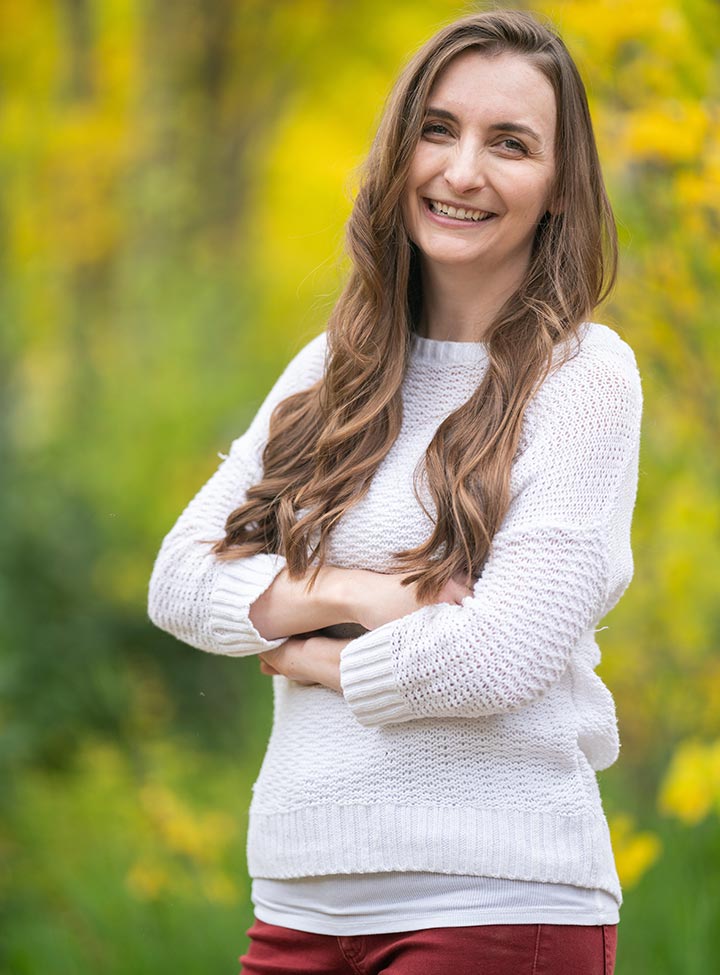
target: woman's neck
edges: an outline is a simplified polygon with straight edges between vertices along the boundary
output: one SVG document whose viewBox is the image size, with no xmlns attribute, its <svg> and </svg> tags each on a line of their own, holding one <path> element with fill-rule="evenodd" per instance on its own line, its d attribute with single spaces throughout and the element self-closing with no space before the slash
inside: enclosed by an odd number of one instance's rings
<svg viewBox="0 0 720 975">
<path fill-rule="evenodd" d="M 485 334 L 501 307 L 520 285 L 522 278 L 515 269 L 501 268 L 494 272 L 476 276 L 469 275 L 466 267 L 440 268 L 422 268 L 422 289 L 423 293 L 422 310 L 417 332 L 426 338 L 461 342 L 475 342 L 484 341 Z"/>
</svg>

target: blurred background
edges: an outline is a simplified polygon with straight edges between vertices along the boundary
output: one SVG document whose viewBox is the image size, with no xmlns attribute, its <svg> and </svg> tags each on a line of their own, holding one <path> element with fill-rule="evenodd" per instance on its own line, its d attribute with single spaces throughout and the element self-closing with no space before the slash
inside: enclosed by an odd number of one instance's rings
<svg viewBox="0 0 720 975">
<path fill-rule="evenodd" d="M 0 4 L 0 442 L 3 488 L 0 498 L 0 775 L 0 973 L 234 973 L 252 916 L 245 860 L 247 809 L 271 724 L 271 683 L 253 659 L 225 659 L 192 649 L 153 628 L 146 616 L 147 581 L 162 538 L 238 436 L 291 356 L 323 328 L 343 277 L 343 232 L 357 175 L 388 90 L 405 59 L 439 26 L 476 8 L 442 0 L 172 0 L 3 0 Z M 599 776 L 625 894 L 617 973 L 708 973 L 720 954 L 720 675 L 718 591 L 718 277 L 720 267 L 720 7 L 712 0 L 558 0 L 531 6 L 558 25 L 584 76 L 621 237 L 621 276 L 613 299 L 596 313 L 634 348 L 643 378 L 645 405 L 638 499 L 633 534 L 636 578 L 598 637 L 604 655 L 600 672 L 615 694 L 623 745 L 619 762 Z"/>
</svg>

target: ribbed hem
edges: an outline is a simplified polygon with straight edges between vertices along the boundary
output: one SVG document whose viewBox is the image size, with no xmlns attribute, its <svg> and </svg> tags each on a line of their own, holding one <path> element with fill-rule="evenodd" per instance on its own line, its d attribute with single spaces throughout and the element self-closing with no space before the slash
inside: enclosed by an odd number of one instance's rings
<svg viewBox="0 0 720 975">
<path fill-rule="evenodd" d="M 368 632 L 347 644 L 340 654 L 340 679 L 345 701 L 359 723 L 369 727 L 412 720 L 416 716 L 399 693 L 393 672 L 391 654 L 391 640 L 395 625 L 393 621 Z"/>
<path fill-rule="evenodd" d="M 283 878 L 391 871 L 424 871 L 570 884 L 606 890 L 619 904 L 623 903 L 606 819 L 587 814 L 572 816 L 507 809 L 481 809 L 465 807 L 428 807 L 373 805 L 335 805 L 307 807 L 277 814 L 261 814 L 254 811 L 251 803 L 247 846 L 248 868 L 251 877 Z"/>
<path fill-rule="evenodd" d="M 270 585 L 286 565 L 286 558 L 275 554 L 259 553 L 253 556 L 224 563 L 211 596 L 211 623 L 213 634 L 219 645 L 218 652 L 239 656 L 252 654 L 275 648 L 286 642 L 287 637 L 269 641 L 261 636 L 249 619 L 250 606 Z"/>
</svg>

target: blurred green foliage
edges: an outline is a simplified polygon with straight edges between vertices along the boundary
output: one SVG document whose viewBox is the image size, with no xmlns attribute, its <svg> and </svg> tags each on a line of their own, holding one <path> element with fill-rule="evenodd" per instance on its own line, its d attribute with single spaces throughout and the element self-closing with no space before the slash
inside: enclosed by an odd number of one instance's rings
<svg viewBox="0 0 720 975">
<path fill-rule="evenodd" d="M 179 0 L 169 5 L 132 0 L 28 0 L 0 5 L 0 453 L 4 482 L 0 505 L 0 757 L 4 787 L 0 796 L 0 973 L 135 972 L 221 970 L 246 948 L 243 933 L 252 916 L 244 856 L 246 809 L 271 722 L 271 687 L 253 662 L 201 654 L 152 629 L 145 612 L 147 580 L 162 537 L 247 423 L 284 364 L 323 325 L 343 277 L 342 231 L 360 165 L 391 82 L 410 53 L 440 25 L 474 8 L 441 0 L 335 0 Z M 557 23 L 585 78 L 623 247 L 617 293 L 597 315 L 635 348 L 646 394 L 640 479 L 634 531 L 635 581 L 601 634 L 602 674 L 616 696 L 623 743 L 621 759 L 601 780 L 625 891 L 618 972 L 705 973 L 718 954 L 720 899 L 709 878 L 720 866 L 720 659 L 718 647 L 718 275 L 720 271 L 720 18 L 712 0 L 623 3 L 618 0 L 558 0 L 533 6 Z"/>
</svg>

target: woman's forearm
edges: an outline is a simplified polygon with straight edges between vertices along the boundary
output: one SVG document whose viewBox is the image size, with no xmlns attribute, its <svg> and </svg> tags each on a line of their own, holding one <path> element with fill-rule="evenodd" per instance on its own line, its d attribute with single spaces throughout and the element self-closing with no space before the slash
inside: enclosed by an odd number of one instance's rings
<svg viewBox="0 0 720 975">
<path fill-rule="evenodd" d="M 279 574 L 272 583 L 250 606 L 249 618 L 255 628 L 262 637 L 268 640 L 280 639 L 314 631 L 338 624 L 352 622 L 347 595 L 354 570 L 330 566 L 322 566 L 312 590 L 307 592 L 306 585 L 314 570 L 310 569 L 304 576 L 298 579 L 290 579 L 286 568 Z"/>
<path fill-rule="evenodd" d="M 301 579 L 291 581 L 286 569 L 279 573 L 270 586 L 250 607 L 249 619 L 260 635 L 269 641 L 347 624 L 351 627 L 326 634 L 335 637 L 353 637 L 361 632 L 375 628 L 413 612 L 423 605 L 417 598 L 417 584 L 402 585 L 402 575 L 323 565 L 311 593 L 305 589 L 313 570 L 309 570 Z M 462 600 L 473 592 L 473 587 L 459 574 L 448 581 L 432 602 L 461 604 Z"/>
</svg>

